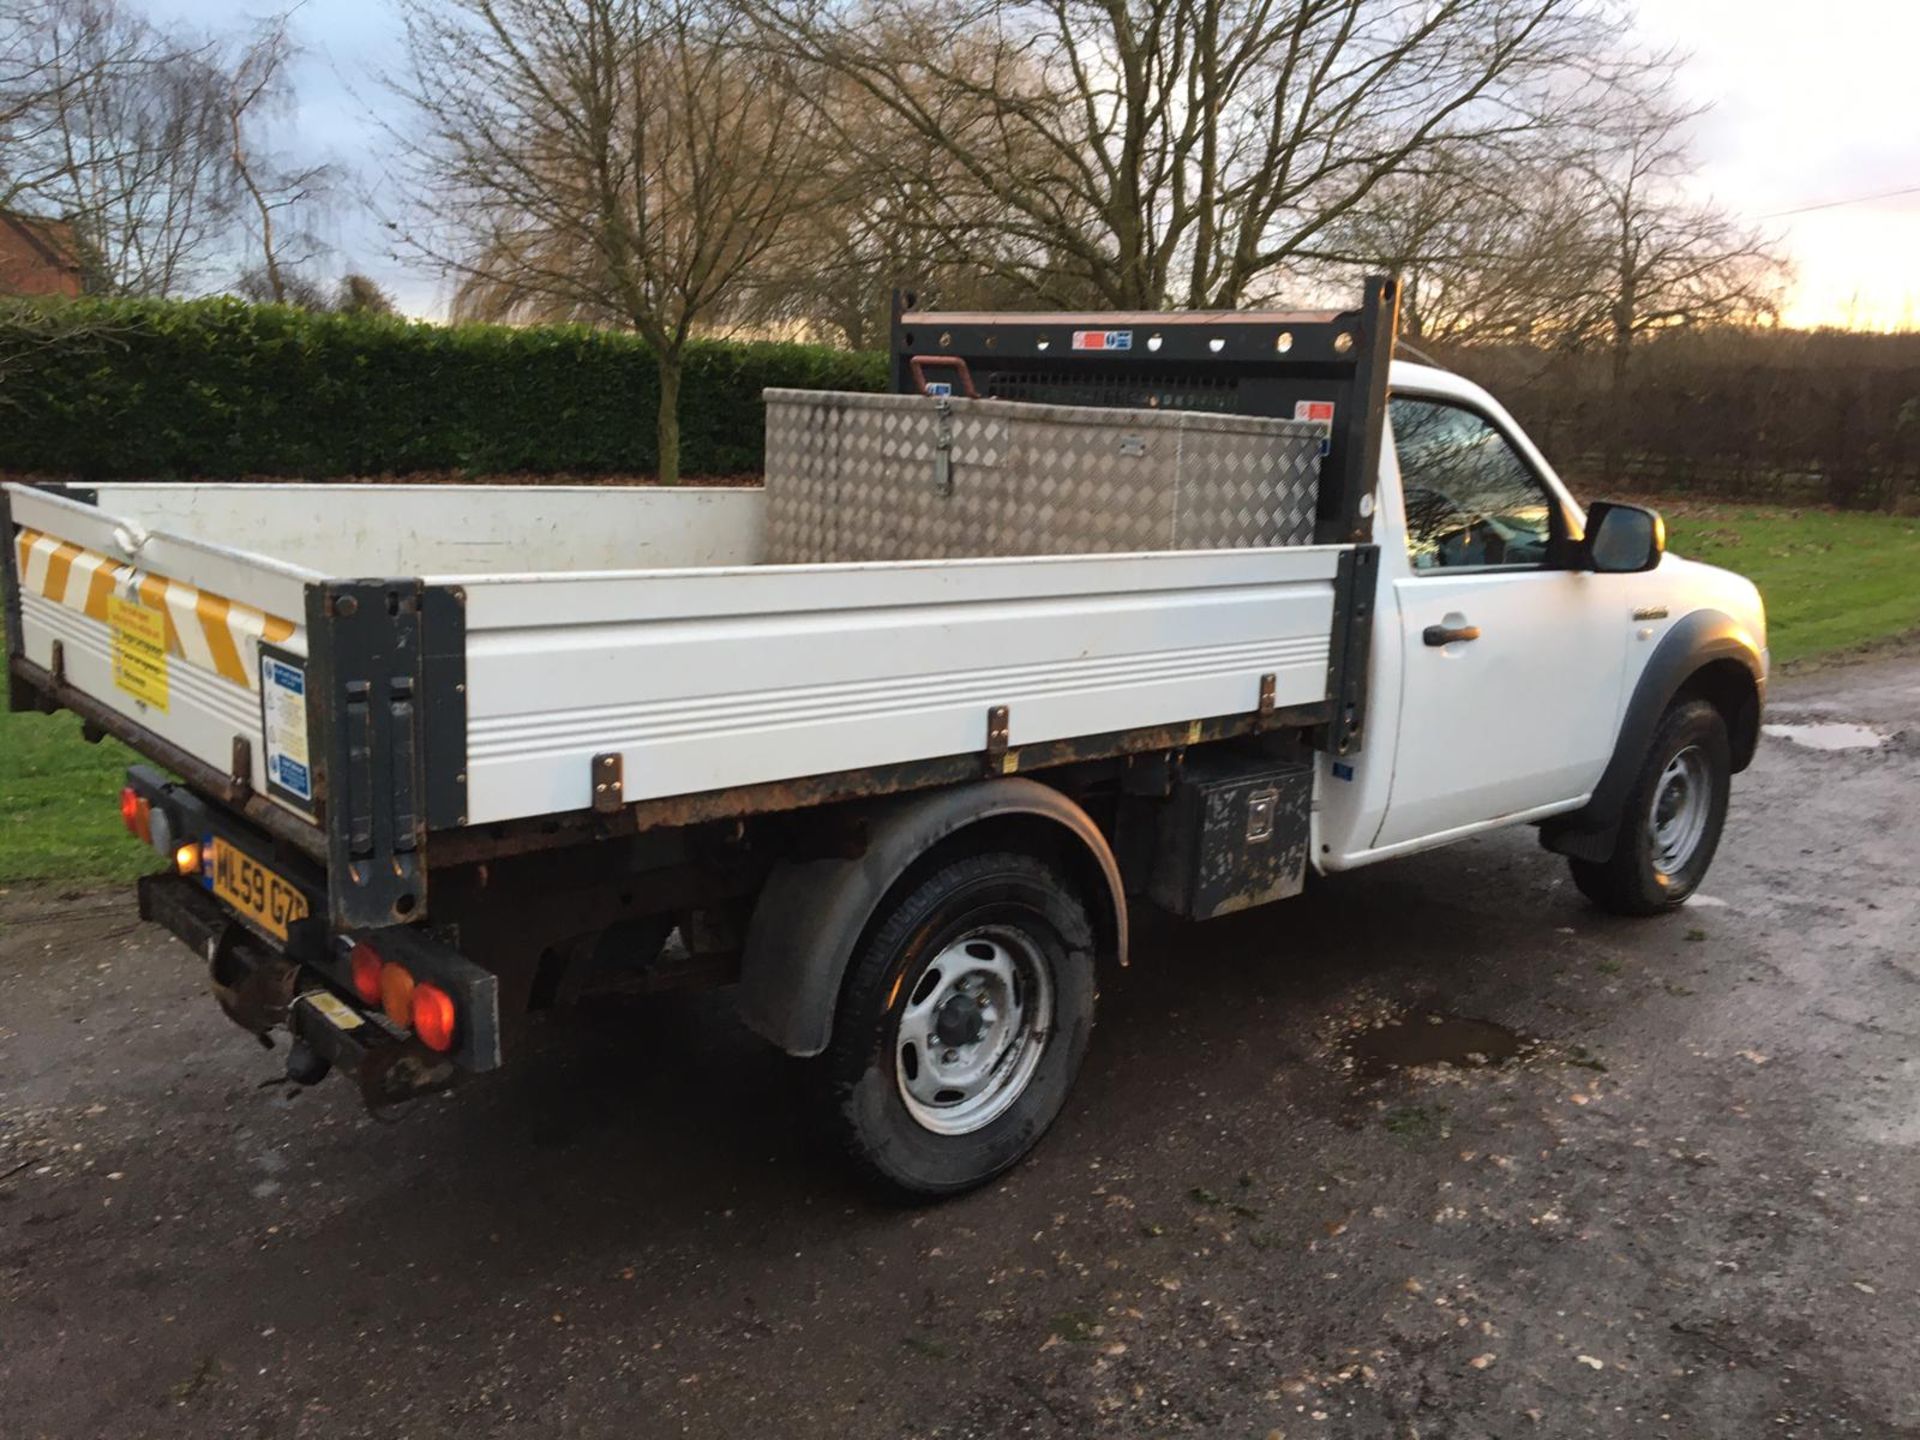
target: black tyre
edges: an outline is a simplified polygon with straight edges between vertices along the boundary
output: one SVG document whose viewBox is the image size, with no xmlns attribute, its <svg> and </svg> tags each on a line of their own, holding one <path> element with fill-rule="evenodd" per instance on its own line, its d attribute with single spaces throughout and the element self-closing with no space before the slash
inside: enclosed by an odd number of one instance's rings
<svg viewBox="0 0 1920 1440">
<path fill-rule="evenodd" d="M 845 1151 L 863 1172 L 897 1193 L 936 1198 L 973 1188 L 1009 1168 L 1033 1148 L 1060 1111 L 1087 1048 L 1095 1008 L 1094 935 L 1083 903 L 1052 867 L 1024 853 L 996 853 L 960 858 L 927 877 L 878 915 L 844 980 L 830 1044 L 822 1063 L 828 1123 Z"/>
<path fill-rule="evenodd" d="M 1613 853 L 1604 861 L 1569 860 L 1575 885 L 1596 905 L 1619 915 L 1648 916 L 1677 908 L 1700 886 L 1717 850 L 1728 807 L 1732 755 L 1725 723 L 1716 707 L 1701 699 L 1677 703 L 1663 718 L 1626 799 Z"/>
</svg>

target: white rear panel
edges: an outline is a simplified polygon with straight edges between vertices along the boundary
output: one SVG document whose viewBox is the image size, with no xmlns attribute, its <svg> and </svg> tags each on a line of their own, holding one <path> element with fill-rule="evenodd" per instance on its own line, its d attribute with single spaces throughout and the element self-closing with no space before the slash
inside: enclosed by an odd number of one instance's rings
<svg viewBox="0 0 1920 1440">
<path fill-rule="evenodd" d="M 620 751 L 628 801 L 984 751 L 987 709 L 1008 705 L 1012 747 L 1256 710 L 1261 675 L 1274 673 L 1279 707 L 1324 699 L 1338 546 L 1295 549 L 781 567 L 635 575 L 450 577 L 468 590 L 469 814 L 474 823 L 587 808 L 591 757 Z"/>
</svg>

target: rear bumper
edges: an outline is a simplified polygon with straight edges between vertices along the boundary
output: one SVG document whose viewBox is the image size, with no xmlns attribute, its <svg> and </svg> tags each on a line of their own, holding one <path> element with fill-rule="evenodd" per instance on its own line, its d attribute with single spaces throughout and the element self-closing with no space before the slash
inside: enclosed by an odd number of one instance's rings
<svg viewBox="0 0 1920 1440">
<path fill-rule="evenodd" d="M 162 874 L 140 882 L 140 911 L 192 946 L 210 967 L 214 991 L 232 1019 L 260 1037 L 283 1025 L 301 1035 L 297 1024 L 306 1013 L 348 1015 L 347 1023 L 334 1025 L 362 1045 L 379 1045 L 375 1032 L 382 1028 L 434 1062 L 477 1072 L 497 1068 L 502 1059 L 498 977 L 418 925 L 340 932 L 327 924 L 329 875 L 290 847 L 222 806 L 140 764 L 128 769 L 127 785 L 148 801 L 156 818 L 164 810 L 173 834 L 204 841 L 212 837 L 271 870 L 275 879 L 306 897 L 306 916 L 288 921 L 285 940 L 276 940 L 224 904 L 198 879 Z M 356 941 L 366 941 L 383 960 L 403 965 L 415 981 L 430 981 L 452 997 L 459 1018 L 454 1044 L 444 1055 L 413 1044 L 410 1033 L 354 999 L 350 953 Z M 295 998 L 318 991 L 327 997 L 320 1005 L 294 1006 Z M 323 1034 L 315 1045 L 333 1043 Z"/>
<path fill-rule="evenodd" d="M 462 1044 L 451 1054 L 435 1053 L 379 1012 L 360 1004 L 329 972 L 340 967 L 325 960 L 316 965 L 294 957 L 314 951 L 312 930 L 297 926 L 291 949 L 282 949 L 248 926 L 191 878 L 159 873 L 138 880 L 139 915 L 163 927 L 194 950 L 206 964 L 210 990 L 229 1018 L 270 1047 L 276 1030 L 285 1030 L 296 1045 L 288 1066 L 291 1077 L 312 1081 L 334 1068 L 352 1077 L 371 1106 L 389 1104 L 448 1086 L 460 1071 L 490 1070 L 500 1063 L 494 978 L 458 956 L 441 955 L 439 963 L 461 972 L 462 1024 L 468 1028 Z M 410 947 L 407 959 L 424 974 L 435 972 L 419 964 L 420 947 Z"/>
<path fill-rule="evenodd" d="M 274 1030 L 284 1029 L 294 1041 L 300 1079 L 317 1079 L 333 1068 L 355 1079 L 370 1104 L 389 1104 L 450 1085 L 458 1068 L 445 1056 L 430 1051 L 379 1015 L 343 997 L 310 967 L 301 965 L 250 930 L 195 882 L 172 874 L 144 876 L 137 884 L 141 918 L 159 924 L 196 951 L 207 964 L 210 988 L 229 1019 L 270 1046 Z"/>
</svg>

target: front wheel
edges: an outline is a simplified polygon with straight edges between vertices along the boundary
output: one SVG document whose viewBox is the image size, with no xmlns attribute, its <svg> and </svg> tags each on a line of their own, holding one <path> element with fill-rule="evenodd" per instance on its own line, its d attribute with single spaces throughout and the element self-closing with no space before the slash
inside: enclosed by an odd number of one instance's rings
<svg viewBox="0 0 1920 1440">
<path fill-rule="evenodd" d="M 1728 807 L 1732 755 L 1725 723 L 1717 708 L 1703 700 L 1690 700 L 1675 706 L 1664 716 L 1626 800 L 1613 853 L 1604 861 L 1569 860 L 1572 876 L 1581 892 L 1601 908 L 1620 914 L 1644 917 L 1676 908 L 1698 889 L 1715 855 Z"/>
<path fill-rule="evenodd" d="M 936 1198 L 977 1186 L 1013 1165 L 1034 1146 L 1058 1114 L 1089 1043 L 1095 997 L 1092 928 L 1081 900 L 1051 867 L 1030 855 L 997 853 L 961 858 L 930 875 L 879 914 L 845 980 L 824 1065 L 829 1122 L 854 1163 L 878 1182 L 907 1195 Z"/>
</svg>

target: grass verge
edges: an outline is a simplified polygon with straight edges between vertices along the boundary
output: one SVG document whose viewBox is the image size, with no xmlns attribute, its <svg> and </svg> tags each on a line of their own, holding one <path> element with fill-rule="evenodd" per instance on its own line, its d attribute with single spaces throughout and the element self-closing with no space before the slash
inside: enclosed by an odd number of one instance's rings
<svg viewBox="0 0 1920 1440">
<path fill-rule="evenodd" d="M 1920 631 L 1920 517 L 1813 509 L 1673 500 L 1658 502 L 1668 521 L 1670 546 L 1679 554 L 1743 573 L 1759 586 L 1767 606 L 1770 645 L 1775 663 L 1790 663 L 1855 651 Z"/>
<path fill-rule="evenodd" d="M 111 739 L 92 746 L 81 739 L 79 718 L 69 715 L 12 714 L 5 711 L 6 676 L 0 666 L 0 884 L 27 882 L 86 885 L 129 880 L 154 868 L 154 855 L 125 834 L 116 806 L 124 767 L 138 757 Z"/>
</svg>

